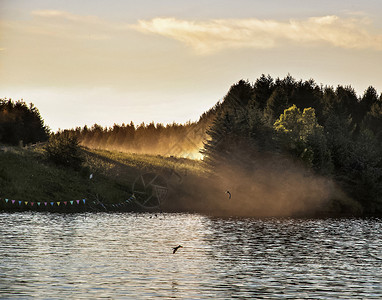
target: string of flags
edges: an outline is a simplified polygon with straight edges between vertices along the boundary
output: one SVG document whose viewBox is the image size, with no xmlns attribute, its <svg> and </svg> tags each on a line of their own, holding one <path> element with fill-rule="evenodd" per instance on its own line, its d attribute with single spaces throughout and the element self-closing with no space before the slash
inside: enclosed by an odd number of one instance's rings
<svg viewBox="0 0 382 300">
<path fill-rule="evenodd" d="M 78 205 L 85 205 L 87 201 L 87 199 L 66 201 L 24 201 L 16 200 L 5 198 L 0 198 L 0 202 L 2 200 L 7 204 L 9 204 L 17 206 L 22 206 L 27 207 L 25 206 L 34 207 L 60 207 L 71 205 L 69 206 Z M 136 199 L 134 195 L 133 193 L 133 195 L 123 202 L 118 203 L 114 204 L 108 204 L 109 208 L 111 205 L 111 207 L 116 208 L 121 207 L 127 204 L 132 204 Z"/>
<path fill-rule="evenodd" d="M 126 202 L 122 202 L 115 204 L 111 204 L 111 207 L 116 208 L 122 207 L 126 205 L 127 204 L 132 204 L 136 199 L 136 197 L 134 195 L 134 194 L 131 196 L 126 200 L 124 201 Z"/>
<path fill-rule="evenodd" d="M 62 206 L 73 205 L 77 205 L 84 204 L 86 203 L 86 199 L 79 200 L 63 201 L 23 201 L 10 199 L 4 198 L 6 199 L 0 199 L 2 200 L 6 203 L 8 203 L 14 205 L 22 206 L 23 205 L 32 207 L 35 206 L 39 207 L 41 206 L 45 206 L 45 207 L 49 206 L 54 207 L 52 206 L 57 206 L 64 205 Z"/>
<path fill-rule="evenodd" d="M 85 204 L 87 200 L 85 198 L 81 200 L 61 201 L 24 201 L 16 200 L 5 198 L 0 198 L 0 202 L 2 199 L 6 204 L 10 204 L 18 206 L 31 207 L 55 207 L 53 206 L 59 207 L 61 204 L 61 207 L 71 205 L 71 206 L 76 205 Z M 134 194 L 131 196 L 126 200 L 122 202 L 115 204 L 109 204 L 108 206 L 116 207 L 120 207 L 125 205 L 127 204 L 131 204 L 136 201 L 136 198 Z M 93 203 L 97 203 L 101 205 L 106 209 L 105 205 L 102 202 L 98 201 L 94 201 Z M 94 174 L 90 174 L 89 179 L 92 180 Z"/>
</svg>

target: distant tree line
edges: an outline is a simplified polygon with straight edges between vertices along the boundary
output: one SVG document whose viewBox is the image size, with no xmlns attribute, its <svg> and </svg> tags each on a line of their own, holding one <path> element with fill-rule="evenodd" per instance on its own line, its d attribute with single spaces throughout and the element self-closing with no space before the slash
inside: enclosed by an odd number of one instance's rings
<svg viewBox="0 0 382 300">
<path fill-rule="evenodd" d="M 140 153 L 183 156 L 193 158 L 193 154 L 200 150 L 208 167 L 213 171 L 224 165 L 232 165 L 239 166 L 249 171 L 255 169 L 259 153 L 269 153 L 273 155 L 286 156 L 302 164 L 313 173 L 331 178 L 364 207 L 366 213 L 382 213 L 382 95 L 379 95 L 374 87 L 368 87 L 362 96 L 357 96 L 352 86 L 324 86 L 316 84 L 313 79 L 305 81 L 295 79 L 289 75 L 282 79 L 263 75 L 253 83 L 242 80 L 231 86 L 223 100 L 201 116 L 198 122 L 189 122 L 185 124 L 141 124 L 137 126 L 132 123 L 105 128 L 95 124 L 91 127 L 76 128 L 58 133 L 76 137 L 82 145 L 92 148 L 96 148 Z"/>
<path fill-rule="evenodd" d="M 96 149 L 116 150 L 126 152 L 150 154 L 168 156 L 180 156 L 192 158 L 196 158 L 201 155 L 197 152 L 203 147 L 203 141 L 207 139 L 206 131 L 209 127 L 216 112 L 220 104 L 216 106 L 201 116 L 198 122 L 188 122 L 185 124 L 174 123 L 165 125 L 152 122 L 148 124 L 143 123 L 137 126 L 133 123 L 120 125 L 116 124 L 112 127 L 103 127 L 97 124 L 90 127 L 85 126 L 70 130 L 65 130 L 60 133 L 64 134 L 68 134 L 77 137 L 81 145 L 91 148 Z"/>
<path fill-rule="evenodd" d="M 14 102 L 10 99 L 0 99 L 0 143 L 12 145 L 17 145 L 21 143 L 27 144 L 46 141 L 49 137 L 50 131 L 48 127 L 44 125 L 44 122 L 37 108 L 32 104 L 28 105 L 22 100 Z"/>
<path fill-rule="evenodd" d="M 315 173 L 331 177 L 345 189 L 353 198 L 361 203 L 367 213 L 382 213 L 382 95 L 378 95 L 376 89 L 370 86 L 361 97 L 357 96 L 353 88 L 349 86 L 319 86 L 312 79 L 307 81 L 297 81 L 289 75 L 281 79 L 263 75 L 252 84 L 247 81 L 241 80 L 232 86 L 219 107 L 211 127 L 207 132 L 210 137 L 202 150 L 205 162 L 213 169 L 226 164 L 242 165 L 246 169 L 256 168 L 256 153 L 270 153 L 286 155 L 299 161 Z"/>
</svg>

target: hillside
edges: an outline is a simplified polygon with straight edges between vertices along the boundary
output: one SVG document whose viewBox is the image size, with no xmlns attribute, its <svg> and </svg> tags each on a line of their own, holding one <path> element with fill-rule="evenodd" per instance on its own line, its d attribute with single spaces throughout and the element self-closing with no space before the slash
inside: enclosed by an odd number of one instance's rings
<svg viewBox="0 0 382 300">
<path fill-rule="evenodd" d="M 318 85 L 313 80 L 297 81 L 289 75 L 283 79 L 263 75 L 252 84 L 243 80 L 231 86 L 224 99 L 204 114 L 198 122 L 182 124 L 167 124 L 115 125 L 111 128 L 96 126 L 60 131 L 49 136 L 48 147 L 22 148 L 14 147 L 1 154 L 0 187 L 7 208 L 16 208 L 10 204 L 18 203 L 21 209 L 37 208 L 46 203 L 59 210 L 62 201 L 67 204 L 74 199 L 83 205 L 82 209 L 96 210 L 192 211 L 220 215 L 251 216 L 382 215 L 382 96 L 371 86 L 360 96 L 349 86 L 333 87 Z M 46 128 L 36 107 L 4 100 L 2 114 L 7 116 L 10 107 L 15 115 L 33 115 L 39 130 L 45 132 Z M 24 119 L 3 117 L 2 132 L 17 132 Z M 23 145 L 20 134 L 9 143 Z M 19 200 L 9 203 L 10 198 Z"/>
<path fill-rule="evenodd" d="M 268 195 L 259 192 L 247 195 L 254 191 L 242 174 L 227 182 L 226 178 L 217 177 L 206 170 L 203 162 L 181 158 L 134 154 L 81 148 L 86 159 L 80 171 L 65 167 L 59 167 L 47 160 L 42 146 L 32 148 L 4 147 L 0 154 L 0 188 L 1 192 L 0 209 L 8 211 L 22 211 L 26 210 L 58 212 L 111 211 L 194 212 L 226 216 L 318 216 L 341 215 L 357 215 L 361 213 L 359 205 L 337 190 L 333 194 L 334 198 L 321 205 L 317 204 L 313 207 L 308 207 L 309 199 L 304 207 L 298 205 L 294 211 L 286 209 L 294 202 L 271 189 Z M 258 178 L 256 184 L 259 189 L 269 188 L 274 175 L 271 171 L 268 175 L 270 182 L 265 182 Z M 232 200 L 228 197 L 225 188 L 232 188 Z M 242 181 L 241 187 L 233 187 L 238 181 Z M 247 196 L 239 197 L 245 188 Z M 161 205 L 155 203 L 159 198 Z M 135 200 L 130 199 L 135 193 Z M 291 180 L 288 185 L 294 184 Z"/>
<path fill-rule="evenodd" d="M 0 209 L 11 210 L 32 210 L 65 212 L 88 211 L 113 211 L 145 210 L 133 201 L 126 202 L 134 192 L 134 188 L 139 189 L 139 179 L 151 174 L 155 174 L 165 179 L 164 187 L 169 189 L 172 183 L 180 182 L 184 174 L 190 174 L 201 172 L 200 163 L 186 159 L 168 158 L 157 156 L 127 154 L 82 148 L 82 152 L 85 158 L 82 168 L 78 170 L 66 167 L 58 166 L 47 160 L 42 146 L 24 148 L 8 146 L 3 146 L 0 155 Z M 159 210 L 158 206 L 152 210 Z M 100 205 L 99 200 L 104 206 Z"/>
</svg>

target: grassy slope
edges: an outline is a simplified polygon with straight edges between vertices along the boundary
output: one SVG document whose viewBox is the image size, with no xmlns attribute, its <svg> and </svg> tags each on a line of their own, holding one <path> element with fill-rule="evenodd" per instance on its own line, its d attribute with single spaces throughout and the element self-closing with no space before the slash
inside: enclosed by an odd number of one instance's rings
<svg viewBox="0 0 382 300">
<path fill-rule="evenodd" d="M 194 161 L 182 158 L 166 158 L 159 156 L 132 154 L 99 150 L 83 149 L 86 159 L 83 168 L 78 171 L 68 168 L 58 167 L 44 158 L 44 152 L 43 148 L 27 149 L 14 147 L 5 152 L 0 150 L 0 198 L 5 198 L 23 201 L 68 201 L 86 198 L 90 200 L 99 199 L 106 204 L 121 203 L 131 195 L 134 181 L 143 173 L 152 172 L 162 175 L 166 179 L 170 193 L 167 203 L 166 211 L 196 211 L 210 213 L 234 213 L 235 207 L 225 207 L 226 195 L 223 190 L 216 190 L 217 186 L 213 185 L 211 181 L 205 179 L 205 172 L 200 161 Z M 324 209 L 328 215 L 341 215 L 342 212 L 359 214 L 359 208 L 357 204 L 342 195 L 333 195 L 336 199 L 332 199 L 331 203 Z M 89 174 L 93 174 L 93 180 L 89 179 Z M 235 198 L 234 204 L 241 199 Z"/>
<path fill-rule="evenodd" d="M 171 175 L 175 169 L 179 172 L 200 172 L 200 163 L 186 159 L 166 158 L 158 156 L 128 154 L 117 152 L 84 149 L 86 160 L 84 168 L 80 171 L 76 171 L 69 168 L 58 167 L 45 160 L 42 148 L 32 149 L 23 149 L 15 147 L 0 152 L 0 197 L 24 201 L 67 201 L 85 198 L 91 199 L 98 195 L 105 203 L 118 203 L 123 201 L 131 195 L 133 181 L 144 172 L 159 172 Z M 90 173 L 94 174 L 93 179 L 89 180 Z"/>
</svg>

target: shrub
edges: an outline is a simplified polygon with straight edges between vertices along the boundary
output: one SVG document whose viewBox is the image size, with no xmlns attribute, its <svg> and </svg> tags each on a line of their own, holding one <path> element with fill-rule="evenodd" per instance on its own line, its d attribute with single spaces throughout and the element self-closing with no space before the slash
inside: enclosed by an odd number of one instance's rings
<svg viewBox="0 0 382 300">
<path fill-rule="evenodd" d="M 65 132 L 55 134 L 50 137 L 48 142 L 45 147 L 47 158 L 55 163 L 55 164 L 74 168 L 75 169 L 80 169 L 81 165 L 84 160 L 83 155 L 78 139 L 74 136 Z"/>
</svg>

